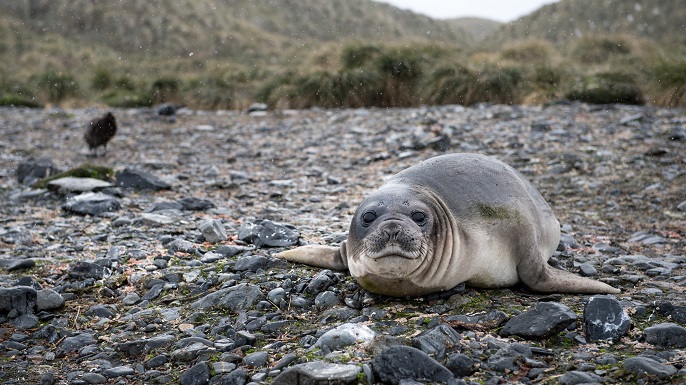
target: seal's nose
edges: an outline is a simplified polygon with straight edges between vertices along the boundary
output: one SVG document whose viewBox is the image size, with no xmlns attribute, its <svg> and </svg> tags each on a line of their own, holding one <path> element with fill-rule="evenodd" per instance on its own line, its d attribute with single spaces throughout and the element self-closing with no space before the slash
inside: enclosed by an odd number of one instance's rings
<svg viewBox="0 0 686 385">
<path fill-rule="evenodd" d="M 394 241 L 398 240 L 398 239 L 402 233 L 402 226 L 399 225 L 395 223 L 391 222 L 386 224 L 383 229 L 382 232 L 384 236 L 384 241 L 388 242 L 389 241 Z"/>
</svg>

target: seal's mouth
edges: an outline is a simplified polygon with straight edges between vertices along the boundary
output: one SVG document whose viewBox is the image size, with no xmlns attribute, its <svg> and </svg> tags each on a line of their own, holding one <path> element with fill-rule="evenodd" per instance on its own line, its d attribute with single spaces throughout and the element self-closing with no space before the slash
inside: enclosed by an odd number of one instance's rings
<svg viewBox="0 0 686 385">
<path fill-rule="evenodd" d="M 412 260 L 420 258 L 421 254 L 420 250 L 408 250 L 401 245 L 394 243 L 387 243 L 384 248 L 378 251 L 368 251 L 366 255 L 369 259 L 378 260 L 388 258 L 398 258 Z"/>
</svg>

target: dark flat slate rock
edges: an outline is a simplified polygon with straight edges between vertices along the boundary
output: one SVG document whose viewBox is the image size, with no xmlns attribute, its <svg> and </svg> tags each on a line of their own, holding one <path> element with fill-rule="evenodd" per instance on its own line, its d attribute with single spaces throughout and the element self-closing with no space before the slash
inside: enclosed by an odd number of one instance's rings
<svg viewBox="0 0 686 385">
<path fill-rule="evenodd" d="M 623 368 L 629 372 L 634 373 L 640 376 L 654 376 L 660 379 L 665 379 L 674 375 L 677 371 L 675 367 L 671 365 L 666 365 L 652 358 L 642 356 L 638 356 L 627 359 L 623 362 Z"/>
<path fill-rule="evenodd" d="M 147 172 L 127 168 L 119 173 L 117 174 L 115 184 L 120 187 L 125 189 L 158 191 L 171 189 L 171 185 L 161 180 L 157 177 Z"/>
<path fill-rule="evenodd" d="M 657 346 L 669 348 L 686 348 L 686 328 L 673 323 L 662 323 L 646 328 L 644 331 L 646 342 Z"/>
<path fill-rule="evenodd" d="M 518 336 L 527 339 L 543 339 L 558 334 L 576 321 L 577 317 L 575 313 L 566 306 L 555 302 L 542 302 L 536 304 L 534 307 L 521 314 L 510 319 L 501 330 L 500 334 L 503 336 Z"/>
<path fill-rule="evenodd" d="M 272 385 L 304 385 L 308 384 L 327 385 L 349 385 L 358 384 L 358 375 L 362 369 L 357 365 L 352 365 L 329 363 L 321 361 L 314 361 L 307 363 L 296 365 L 287 369 L 277 376 L 272 383 Z"/>
<path fill-rule="evenodd" d="M 300 237 L 300 233 L 294 226 L 287 224 L 282 224 L 267 220 L 259 220 L 252 223 L 247 223 L 240 227 L 238 233 L 238 238 L 244 242 L 251 243 L 259 247 L 283 247 L 296 245 Z"/>
<path fill-rule="evenodd" d="M 425 353 L 418 349 L 406 346 L 394 346 L 385 350 L 375 357 L 373 361 L 373 367 L 381 382 L 395 385 L 399 384 L 403 380 L 409 379 L 420 380 L 426 380 L 438 382 L 448 382 L 454 378 L 452 372 Z"/>
</svg>

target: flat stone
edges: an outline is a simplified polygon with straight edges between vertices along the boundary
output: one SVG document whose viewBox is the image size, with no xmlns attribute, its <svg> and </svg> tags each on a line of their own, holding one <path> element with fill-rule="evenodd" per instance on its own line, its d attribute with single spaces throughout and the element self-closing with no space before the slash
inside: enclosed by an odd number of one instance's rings
<svg viewBox="0 0 686 385">
<path fill-rule="evenodd" d="M 314 361 L 307 363 L 296 365 L 287 369 L 277 376 L 272 383 L 272 385 L 303 385 L 307 384 L 328 385 L 351 385 L 358 384 L 358 375 L 362 369 L 357 365 L 350 365 L 330 363 L 319 361 Z"/>
<path fill-rule="evenodd" d="M 171 189 L 171 185 L 161 180 L 152 174 L 142 171 L 127 168 L 117 174 L 115 183 L 119 187 L 126 189 L 159 191 Z"/>
<path fill-rule="evenodd" d="M 326 354 L 334 350 L 345 348 L 347 346 L 354 345 L 365 346 L 372 342 L 376 334 L 375 332 L 365 325 L 359 324 L 346 323 L 324 333 L 317 341 L 314 346 L 319 348 Z"/>
<path fill-rule="evenodd" d="M 646 342 L 657 346 L 671 348 L 686 348 L 686 328 L 673 323 L 663 323 L 646 328 L 644 331 Z"/>
<path fill-rule="evenodd" d="M 427 331 L 421 333 L 412 340 L 412 346 L 419 349 L 428 354 L 435 357 L 439 360 L 441 360 L 446 357 L 446 352 L 456 349 L 459 345 L 461 338 L 460 334 L 456 332 L 453 328 L 446 324 L 439 324 L 439 325 Z"/>
<path fill-rule="evenodd" d="M 81 193 L 85 192 L 98 191 L 108 187 L 113 187 L 114 185 L 108 182 L 99 179 L 91 178 L 69 177 L 64 177 L 50 181 L 47 185 L 48 189 L 55 190 L 62 194 L 71 193 L 69 192 Z"/>
<path fill-rule="evenodd" d="M 210 243 L 215 243 L 223 241 L 229 238 L 228 237 L 223 225 L 222 222 L 216 219 L 209 219 L 200 223 L 198 227 L 206 241 Z"/>
<path fill-rule="evenodd" d="M 577 318 L 576 314 L 566 306 L 555 302 L 542 302 L 536 304 L 534 307 L 519 315 L 514 317 L 507 322 L 501 330 L 500 334 L 503 336 L 509 336 L 513 335 L 528 339 L 541 339 L 556 335 L 573 323 Z"/>
<path fill-rule="evenodd" d="M 283 247 L 296 245 L 300 237 L 299 231 L 292 225 L 276 223 L 269 220 L 259 220 L 252 223 L 247 223 L 240 227 L 238 233 L 238 238 L 244 242 L 251 243 L 258 247 Z"/>
<path fill-rule="evenodd" d="M 105 213 L 119 210 L 121 207 L 120 203 L 113 197 L 99 192 L 86 192 L 76 196 L 68 198 L 63 207 L 66 211 L 81 215 L 86 215 L 97 216 Z"/>
<path fill-rule="evenodd" d="M 403 380 L 407 379 L 422 380 L 426 380 L 438 382 L 448 382 L 454 378 L 452 372 L 422 351 L 413 347 L 401 346 L 395 346 L 387 349 L 376 356 L 373 360 L 373 367 L 381 382 L 397 385 Z"/>
<path fill-rule="evenodd" d="M 660 379 L 665 379 L 674 375 L 677 371 L 675 367 L 671 365 L 666 365 L 649 357 L 637 356 L 628 359 L 624 361 L 623 366 L 625 370 L 631 373 L 634 373 L 640 376 L 654 376 Z"/>
</svg>

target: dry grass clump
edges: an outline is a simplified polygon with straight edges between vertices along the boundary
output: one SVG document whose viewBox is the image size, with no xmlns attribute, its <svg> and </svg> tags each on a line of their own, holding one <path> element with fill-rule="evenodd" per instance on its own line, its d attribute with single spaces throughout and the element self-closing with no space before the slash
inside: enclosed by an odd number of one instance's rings
<svg viewBox="0 0 686 385">
<path fill-rule="evenodd" d="M 686 106 L 686 60 L 671 59 L 673 60 L 661 60 L 654 64 L 649 68 L 647 77 L 650 99 L 653 104 L 670 107 Z"/>
</svg>

